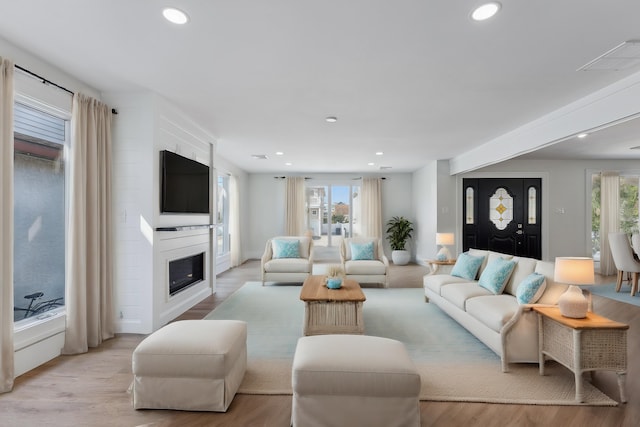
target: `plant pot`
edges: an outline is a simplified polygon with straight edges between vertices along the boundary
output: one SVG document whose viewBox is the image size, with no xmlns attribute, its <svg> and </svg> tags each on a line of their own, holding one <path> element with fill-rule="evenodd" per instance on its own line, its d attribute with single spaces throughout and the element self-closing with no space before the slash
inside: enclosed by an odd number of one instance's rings
<svg viewBox="0 0 640 427">
<path fill-rule="evenodd" d="M 326 284 L 329 289 L 337 289 L 341 288 L 342 284 L 342 278 L 338 277 L 329 277 Z"/>
<path fill-rule="evenodd" d="M 404 265 L 408 264 L 411 258 L 409 251 L 405 250 L 393 250 L 392 253 L 392 260 L 395 265 Z"/>
</svg>

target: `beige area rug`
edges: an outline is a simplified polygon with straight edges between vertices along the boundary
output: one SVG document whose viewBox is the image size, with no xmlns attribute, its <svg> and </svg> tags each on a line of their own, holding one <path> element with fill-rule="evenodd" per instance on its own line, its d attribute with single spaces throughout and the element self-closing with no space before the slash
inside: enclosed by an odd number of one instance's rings
<svg viewBox="0 0 640 427">
<path fill-rule="evenodd" d="M 422 379 L 420 400 L 521 404 L 560 405 L 617 406 L 617 402 L 613 400 L 585 380 L 584 385 L 585 403 L 575 402 L 575 389 L 573 375 L 569 370 L 554 362 L 547 362 L 544 376 L 539 375 L 538 365 L 532 364 L 512 364 L 508 373 L 502 373 L 499 364 L 488 362 L 480 362 L 472 367 L 468 366 L 418 363 L 416 365 Z M 284 359 L 258 360 L 249 359 L 247 371 L 238 393 L 243 394 L 292 395 L 291 378 L 292 361 Z"/>
</svg>

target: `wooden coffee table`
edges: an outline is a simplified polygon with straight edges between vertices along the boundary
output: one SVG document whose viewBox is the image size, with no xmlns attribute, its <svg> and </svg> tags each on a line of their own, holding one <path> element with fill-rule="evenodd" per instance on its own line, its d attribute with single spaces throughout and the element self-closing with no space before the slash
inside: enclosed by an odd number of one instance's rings
<svg viewBox="0 0 640 427">
<path fill-rule="evenodd" d="M 303 331 L 304 335 L 337 334 L 364 334 L 364 326 L 362 314 L 363 302 L 367 299 L 356 280 L 344 279 L 341 289 L 328 289 L 325 285 L 326 276 L 320 275 L 311 275 L 304 281 L 299 298 L 305 303 L 305 311 Z"/>
</svg>

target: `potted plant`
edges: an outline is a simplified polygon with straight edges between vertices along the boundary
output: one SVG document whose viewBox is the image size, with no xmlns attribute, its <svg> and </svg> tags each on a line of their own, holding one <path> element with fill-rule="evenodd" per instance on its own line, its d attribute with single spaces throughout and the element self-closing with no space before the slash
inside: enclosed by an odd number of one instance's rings
<svg viewBox="0 0 640 427">
<path fill-rule="evenodd" d="M 410 253 L 405 249 L 406 241 L 412 237 L 413 228 L 411 221 L 401 216 L 395 216 L 387 222 L 387 238 L 390 244 L 392 251 L 392 260 L 394 264 L 401 265 L 406 265 L 410 260 Z"/>
<path fill-rule="evenodd" d="M 338 289 L 342 286 L 342 282 L 344 277 L 344 271 L 341 265 L 333 265 L 328 267 L 327 272 L 327 277 L 326 284 L 328 288 L 333 289 Z"/>
</svg>

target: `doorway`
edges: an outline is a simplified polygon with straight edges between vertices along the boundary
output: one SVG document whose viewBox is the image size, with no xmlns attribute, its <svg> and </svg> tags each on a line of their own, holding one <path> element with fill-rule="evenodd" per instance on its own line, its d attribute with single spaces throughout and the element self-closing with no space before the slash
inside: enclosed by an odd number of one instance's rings
<svg viewBox="0 0 640 427">
<path fill-rule="evenodd" d="M 541 259 L 542 253 L 541 178 L 464 178 L 463 183 L 463 250 L 466 251 L 470 248 L 489 250 L 519 256 Z"/>
</svg>

